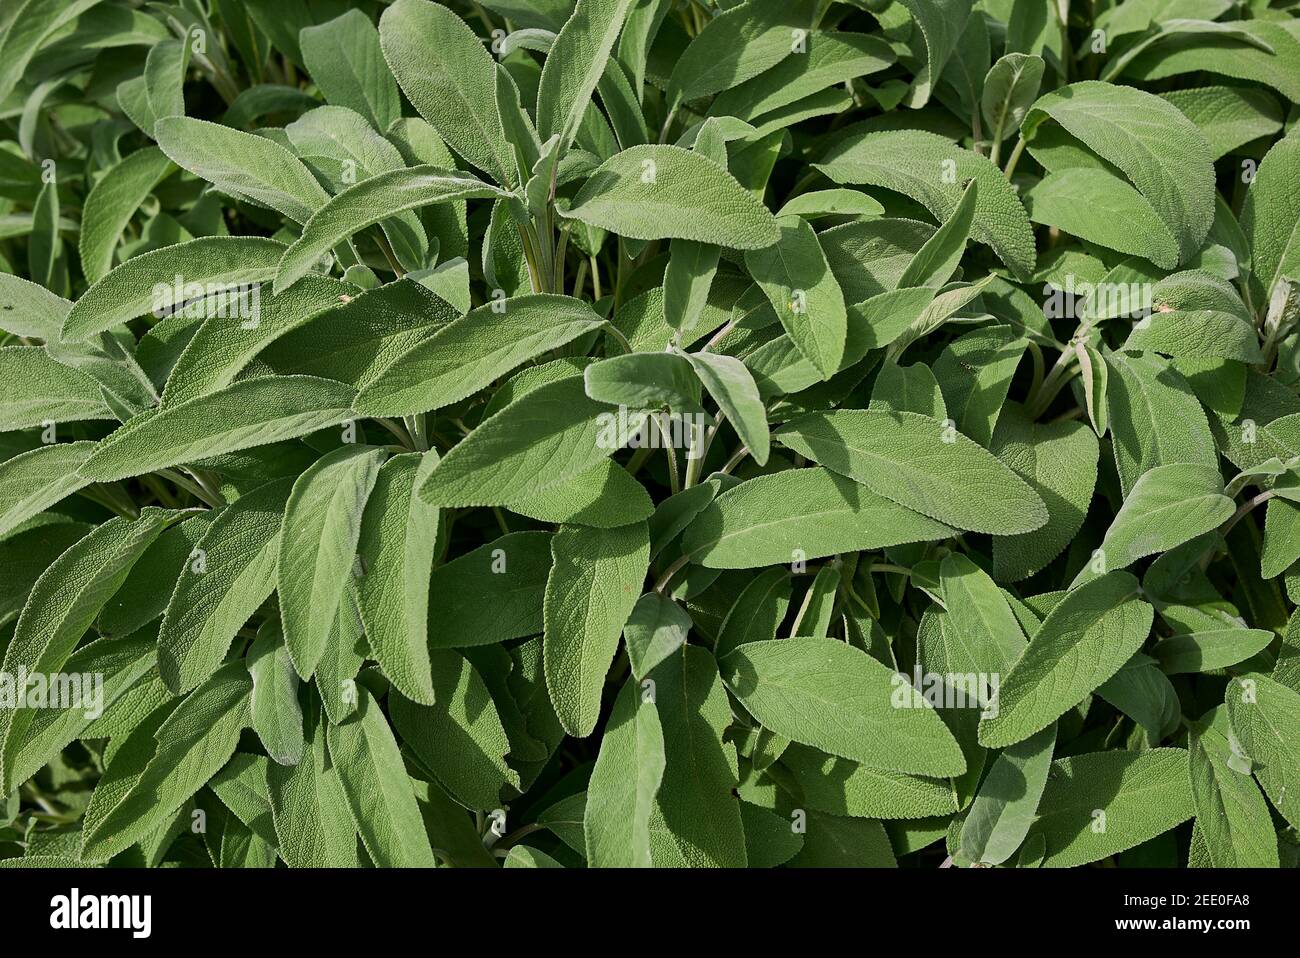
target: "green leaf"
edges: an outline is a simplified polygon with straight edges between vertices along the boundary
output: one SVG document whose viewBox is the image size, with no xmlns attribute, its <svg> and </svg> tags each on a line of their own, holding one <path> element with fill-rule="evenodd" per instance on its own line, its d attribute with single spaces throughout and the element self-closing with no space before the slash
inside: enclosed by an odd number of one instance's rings
<svg viewBox="0 0 1300 958">
<path fill-rule="evenodd" d="M 63 323 L 61 338 L 66 342 L 83 340 L 152 311 L 159 314 L 195 297 L 189 290 L 197 286 L 206 293 L 246 284 L 258 283 L 275 276 L 275 266 L 284 250 L 283 245 L 273 240 L 256 237 L 213 236 L 201 238 L 141 254 L 118 266 L 90 287 L 73 306 Z M 172 276 L 183 276 L 185 285 L 178 291 Z"/>
<path fill-rule="evenodd" d="M 304 680 L 310 678 L 326 647 L 345 591 L 352 575 L 365 505 L 384 461 L 384 450 L 347 444 L 321 458 L 296 480 L 285 508 L 278 551 L 276 585 L 279 594 L 285 641 L 295 669 Z"/>
<path fill-rule="evenodd" d="M 431 705 L 416 704 L 399 694 L 391 697 L 389 707 L 393 725 L 408 748 L 454 798 L 472 809 L 490 811 L 498 806 L 503 785 L 519 786 L 518 776 L 506 766 L 505 756 L 511 747 L 499 715 L 482 677 L 459 652 L 436 648 L 430 652 L 435 702 Z"/>
<path fill-rule="evenodd" d="M 1300 201 L 1297 197 L 1296 185 L 1300 180 L 1300 136 L 1287 136 L 1276 143 L 1264 157 L 1243 203 L 1240 220 L 1251 251 L 1252 293 L 1258 309 L 1265 306 L 1279 281 L 1285 277 L 1300 279 Z"/>
<path fill-rule="evenodd" d="M 827 262 L 826 257 L 811 226 L 800 218 L 779 219 L 780 234 L 775 244 L 760 250 L 752 250 L 745 255 L 746 268 L 765 293 L 782 325 L 803 355 L 820 372 L 823 379 L 829 379 L 839 368 L 844 355 L 847 330 L 847 316 L 843 294 Z"/>
<path fill-rule="evenodd" d="M 495 108 L 495 73 L 493 61 L 481 41 L 464 21 L 448 8 L 425 0 L 398 0 L 381 16 L 379 30 L 383 55 L 407 98 L 455 152 L 505 185 L 513 185 L 513 158 L 502 131 L 500 118 Z"/>
<path fill-rule="evenodd" d="M 378 33 L 367 15 L 357 8 L 324 23 L 304 28 L 298 37 L 305 64 L 328 102 L 353 109 L 365 117 L 376 130 L 384 133 L 401 115 L 401 103 L 396 83 L 385 62 Z"/>
<path fill-rule="evenodd" d="M 71 676 L 101 676 L 101 691 L 95 694 L 83 683 L 79 707 L 38 710 L 24 736 L 25 740 L 13 761 L 13 780 L 27 781 L 48 764 L 57 761 L 63 748 L 82 735 L 100 713 L 110 709 L 156 665 L 156 636 L 148 628 L 130 636 L 97 640 L 83 646 L 71 655 L 60 670 Z"/>
<path fill-rule="evenodd" d="M 836 183 L 872 184 L 902 193 L 922 204 L 940 221 L 949 220 L 960 203 L 966 181 L 976 179 L 980 185 L 971 231 L 973 238 L 993 248 L 1001 260 L 1017 274 L 1026 276 L 1033 271 L 1035 256 L 1033 239 L 1025 210 L 1001 171 L 986 159 L 961 148 L 938 135 L 917 130 L 896 130 L 861 134 L 841 139 L 815 167 Z"/>
<path fill-rule="evenodd" d="M 159 410 L 142 413 L 101 441 L 79 472 L 90 481 L 104 482 L 134 476 L 197 460 L 290 439 L 350 420 L 353 391 L 341 383 L 309 376 L 268 376 L 240 381 L 214 393 Z"/>
<path fill-rule="evenodd" d="M 578 475 L 562 486 L 556 486 L 512 500 L 506 506 L 510 511 L 546 522 L 591 526 L 599 528 L 611 528 L 641 521 L 650 517 L 654 510 L 654 505 L 644 487 L 622 467 L 607 459 L 591 469 Z"/>
<path fill-rule="evenodd" d="M 584 385 L 587 396 L 596 401 L 637 411 L 652 411 L 666 408 L 684 414 L 702 411 L 700 403 L 700 382 L 686 358 L 678 354 L 663 352 L 619 354 L 593 363 L 584 369 Z M 698 440 L 693 434 L 682 438 L 692 444 Z"/>
<path fill-rule="evenodd" d="M 1233 628 L 1169 636 L 1157 642 L 1150 651 L 1166 674 L 1179 674 L 1211 671 L 1225 668 L 1247 660 L 1269 646 L 1275 635 L 1267 630 Z"/>
<path fill-rule="evenodd" d="M 105 604 L 118 591 L 133 566 L 153 542 L 181 514 L 157 509 L 146 509 L 135 522 L 120 518 L 109 520 L 78 541 L 49 566 L 33 586 L 4 654 L 3 672 L 11 677 L 19 673 L 48 675 L 61 672 L 78 643 Z M 26 731 L 33 724 L 34 709 L 13 707 L 0 710 L 0 765 L 4 766 L 0 784 L 7 795 L 20 783 L 13 766 L 26 740 Z"/>
<path fill-rule="evenodd" d="M 1220 358 L 1255 364 L 1263 360 L 1255 330 L 1251 325 L 1231 313 L 1207 310 L 1175 310 L 1152 313 L 1147 324 L 1136 326 L 1123 347 L 1128 351 L 1152 351 L 1179 358 Z"/>
<path fill-rule="evenodd" d="M 1102 436 L 1109 430 L 1108 393 L 1108 367 L 1102 354 L 1091 346 L 1084 344 L 1076 344 L 1076 352 L 1080 365 L 1080 376 L 1087 414 L 1094 431 L 1098 437 Z"/>
<path fill-rule="evenodd" d="M 1222 478 L 1217 468 L 1184 463 L 1175 463 L 1150 469 L 1138 479 L 1105 534 L 1100 549 L 1105 569 L 1121 569 L 1150 554 L 1166 552 L 1219 526 L 1233 514 L 1234 502 L 1224 495 Z M 1086 569 L 1079 579 L 1089 577 Z"/>
<path fill-rule="evenodd" d="M 0 274 L 0 329 L 16 336 L 37 338 L 48 341 L 59 339 L 59 331 L 71 305 L 67 300 L 32 282 L 10 274 Z"/>
<path fill-rule="evenodd" d="M 1277 811 L 1294 827 L 1300 819 L 1300 784 L 1296 780 L 1300 767 L 1300 694 L 1263 674 L 1253 673 L 1234 677 L 1228 682 L 1225 697 L 1229 724 L 1246 755 L 1253 763 L 1253 771 L 1264 793 Z"/>
<path fill-rule="evenodd" d="M 744 363 L 733 357 L 703 351 L 685 355 L 705 389 L 718 405 L 720 410 L 732 424 L 741 440 L 759 466 L 766 466 L 770 451 L 770 441 L 766 412 L 752 375 Z"/>
<path fill-rule="evenodd" d="M 326 729 L 319 707 L 308 712 L 305 733 L 307 748 L 303 761 L 291 767 L 270 763 L 266 773 L 269 802 L 277 841 L 278 853 L 290 868 L 357 867 L 357 842 L 356 829 L 336 768 L 328 763 L 326 752 Z"/>
<path fill-rule="evenodd" d="M 611 51 L 634 0 L 579 0 L 552 44 L 539 80 L 536 115 L 538 134 L 543 142 L 558 134 L 560 138 L 558 149 L 562 152 L 567 150 L 577 133 L 580 122 L 590 103 L 591 96 L 606 69 Z"/>
<path fill-rule="evenodd" d="M 979 742 L 988 748 L 998 748 L 1020 742 L 1045 728 L 1116 673 L 1141 646 L 1149 634 L 1153 618 L 1152 608 L 1138 597 L 1138 581 L 1128 573 L 1115 571 L 1072 589 L 1047 615 L 1026 649 L 1002 681 L 994 701 L 979 725 Z"/>
<path fill-rule="evenodd" d="M 999 144 L 1018 128 L 1025 114 L 1038 95 L 1045 65 L 1041 56 L 1009 51 L 990 68 L 985 78 L 979 107 L 992 143 Z"/>
<path fill-rule="evenodd" d="M 999 419 L 990 450 L 1028 484 L 1042 499 L 1048 510 L 1048 523 L 1035 531 L 1015 536 L 998 536 L 993 539 L 994 576 L 1001 582 L 1019 581 L 1042 569 L 1067 547 L 1080 530 L 1097 480 L 1099 448 L 1096 438 L 1088 427 L 1078 422 L 1039 423 L 1031 421 L 1020 406 L 1009 402 Z"/>
<path fill-rule="evenodd" d="M 1024 652 L 1026 641 L 1007 597 L 986 573 L 965 556 L 952 554 L 944 557 L 940 566 L 940 579 L 946 611 L 942 618 L 944 635 L 960 636 L 961 661 L 948 661 L 953 671 L 992 674 L 1006 672 Z"/>
<path fill-rule="evenodd" d="M 799 216 L 805 220 L 844 215 L 869 217 L 882 215 L 885 209 L 880 203 L 865 193 L 855 190 L 837 188 L 800 194 L 786 202 L 777 213 L 778 217 L 789 216 Z"/>
<path fill-rule="evenodd" d="M 1232 27 L 1255 38 L 1256 44 L 1244 43 L 1235 38 L 1210 35 L 1194 38 L 1189 42 L 1160 44 L 1140 56 L 1126 68 L 1126 75 L 1145 80 L 1155 80 L 1191 72 L 1204 72 L 1263 83 L 1277 90 L 1293 102 L 1300 99 L 1300 69 L 1295 64 L 1300 42 L 1286 24 L 1259 19 L 1235 22 Z M 1272 53 L 1260 48 L 1261 43 L 1272 48 Z"/>
<path fill-rule="evenodd" d="M 1247 867 L 1279 867 L 1277 837 L 1268 808 L 1258 788 L 1249 775 L 1233 768 L 1234 757 L 1226 710 L 1215 709 L 1209 722 L 1203 718 L 1189 740 L 1189 772 L 1198 828 L 1213 866 L 1220 868 Z"/>
<path fill-rule="evenodd" d="M 51 358 L 44 348 L 34 346 L 12 346 L 0 348 L 0 430 L 7 431 L 26 429 L 53 423 L 99 419 L 113 419 L 114 415 L 105 404 L 98 384 L 88 376 Z"/>
<path fill-rule="evenodd" d="M 951 536 L 954 530 L 822 467 L 784 471 L 751 479 L 721 494 L 699 514 L 683 538 L 683 552 L 708 568 L 746 568 L 789 563 L 847 552 L 881 548 L 908 542 L 937 541 Z"/>
<path fill-rule="evenodd" d="M 176 359 L 163 391 L 160 406 L 170 406 L 211 393 L 229 386 L 267 344 L 307 324 L 317 316 L 340 306 L 341 297 L 355 294 L 358 290 L 350 284 L 319 276 L 310 276 L 278 296 L 260 296 L 256 321 L 240 315 L 210 316 L 202 321 Z"/>
<path fill-rule="evenodd" d="M 59 502 L 76 491 L 90 484 L 91 480 L 82 477 L 78 471 L 94 451 L 96 443 L 82 441 L 44 445 L 0 462 L 0 536 L 6 536 L 27 520 Z"/>
<path fill-rule="evenodd" d="M 734 745 L 724 740 L 724 731 L 733 719 L 715 661 L 705 649 L 686 644 L 679 655 L 672 655 L 651 673 L 652 695 L 663 732 L 665 765 L 651 821 L 651 863 L 656 867 L 746 867 L 747 859 L 738 795 L 738 765 Z"/>
<path fill-rule="evenodd" d="M 439 203 L 447 203 L 473 198 L 493 198 L 503 195 L 500 190 L 466 174 L 445 170 L 435 166 L 423 165 L 379 173 L 343 190 L 317 209 L 303 226 L 302 235 L 285 251 L 274 274 L 274 292 L 278 294 L 305 276 L 324 254 L 363 229 L 407 211 Z M 423 4 L 426 0 L 408 0 Z"/>
<path fill-rule="evenodd" d="M 29 64 L 50 36 L 94 6 L 95 0 L 27 0 L 27 2 L 15 4 L 0 17 L 0 26 L 4 27 L 0 50 L 0 100 L 7 99 L 21 80 Z"/>
<path fill-rule="evenodd" d="M 429 648 L 458 648 L 489 644 L 541 633 L 544 626 L 542 605 L 551 566 L 551 532 L 512 532 L 436 568 L 430 578 Z"/>
<path fill-rule="evenodd" d="M 328 752 L 367 853 L 377 867 L 434 867 L 435 861 L 422 822 L 413 784 L 407 774 L 397 742 L 380 708 L 364 685 L 357 685 L 358 702 L 354 714 L 345 723 L 327 726 Z"/>
<path fill-rule="evenodd" d="M 955 527 L 1003 535 L 1028 532 L 1043 526 L 1049 516 L 1042 500 L 1028 485 L 981 447 L 930 417 L 908 412 L 891 413 L 880 410 L 842 410 L 830 413 L 815 413 L 792 421 L 777 432 L 776 438 L 785 446 L 867 486 L 873 492 L 903 506 Z"/>
<path fill-rule="evenodd" d="M 911 819 L 950 814 L 955 811 L 953 792 L 948 782 L 886 770 L 852 762 L 792 742 L 782 754 L 776 773 L 787 772 L 801 793 L 800 799 L 809 808 L 832 815 L 884 819 Z"/>
<path fill-rule="evenodd" d="M 900 288 L 924 286 L 940 289 L 949 281 L 960 260 L 970 234 L 978 193 L 978 179 L 970 179 L 954 212 L 925 243 L 912 259 L 898 282 Z"/>
<path fill-rule="evenodd" d="M 1273 134 L 1281 128 L 1281 116 L 1276 100 L 1265 91 L 1246 87 L 1210 86 L 1193 89 L 1172 90 L 1160 95 L 1172 103 L 1198 127 L 1209 142 L 1215 161 L 1254 140 Z"/>
<path fill-rule="evenodd" d="M 211 676 L 221 664 L 238 632 L 274 590 L 281 518 L 293 483 L 279 479 L 256 488 L 218 512 L 189 555 L 172 592 L 159 633 L 159 673 L 173 695 L 186 693 Z"/>
<path fill-rule="evenodd" d="M 766 727 L 790 739 L 874 767 L 931 776 L 960 775 L 966 764 L 958 746 L 933 708 L 913 697 L 907 680 L 860 651 L 840 641 L 818 637 L 744 643 L 722 659 L 723 680 L 750 713 Z"/>
<path fill-rule="evenodd" d="M 356 549 L 364 573 L 358 583 L 359 607 L 371 653 L 394 685 L 407 697 L 420 704 L 433 705 L 435 696 L 428 651 L 429 579 L 439 542 L 439 509 L 424 503 L 414 492 L 425 474 L 438 463 L 437 453 L 395 455 L 381 466 L 365 507 Z"/>
<path fill-rule="evenodd" d="M 6 580 L 0 587 L 0 624 L 6 624 L 17 618 L 36 580 L 55 559 L 90 530 L 91 525 L 66 520 L 56 514 L 26 524 L 0 541 L 0 559 L 7 571 Z"/>
<path fill-rule="evenodd" d="M 1106 353 L 1106 363 L 1111 373 L 1107 385 L 1107 400 L 1114 457 L 1122 488 L 1127 495 L 1142 474 L 1157 466 L 1178 463 L 1189 463 L 1217 467 L 1217 457 L 1203 409 L 1183 377 L 1165 360 L 1151 353 L 1134 355 L 1123 352 Z"/>
<path fill-rule="evenodd" d="M 685 239 L 741 250 L 761 249 L 776 243 L 780 237 L 775 217 L 728 172 L 696 152 L 669 145 L 637 145 L 612 156 L 591 174 L 564 216 L 634 239 Z"/>
<path fill-rule="evenodd" d="M 305 746 L 302 711 L 298 701 L 298 681 L 280 625 L 272 620 L 262 627 L 247 654 L 247 665 L 253 684 L 250 702 L 251 724 L 273 761 L 282 765 L 296 765 L 303 759 Z"/>
<path fill-rule="evenodd" d="M 697 323 L 704 308 L 717 270 L 721 251 L 716 245 L 679 239 L 671 244 L 670 255 L 664 277 L 663 296 L 663 320 L 674 330 L 692 329 Z"/>
<path fill-rule="evenodd" d="M 1187 769 L 1187 753 L 1184 749 L 1158 748 L 1139 753 L 1123 751 L 1089 753 L 1063 758 L 1053 763 L 1040 804 L 1041 813 L 1033 831 L 1043 836 L 1047 845 L 1043 867 L 1071 867 L 1090 863 L 1127 850 L 1176 827 L 1195 813 Z"/>
<path fill-rule="evenodd" d="M 1161 218 L 1147 198 L 1121 178 L 1102 168 L 1073 167 L 1051 173 L 1025 193 L 1024 201 L 1032 222 L 1051 226 L 1082 239 L 1119 252 L 1144 257 L 1164 269 L 1174 269 L 1179 263 L 1178 237 Z"/>
<path fill-rule="evenodd" d="M 1056 725 L 1051 725 L 1034 735 L 1010 746 L 998 756 L 983 783 L 963 824 L 960 840 L 961 855 L 969 861 L 997 866 L 1008 860 L 1020 846 L 1035 820 L 1043 790 L 1047 781 L 1057 734 Z"/>
<path fill-rule="evenodd" d="M 676 108 L 680 103 L 732 88 L 776 65 L 793 53 L 792 29 L 808 29 L 812 24 L 814 4 L 805 0 L 776 5 L 763 3 L 759 0 L 747 0 L 711 18 L 675 61 L 669 81 L 667 96 L 670 108 Z"/>
<path fill-rule="evenodd" d="M 792 589 L 790 572 L 785 569 L 775 568 L 766 570 L 754 577 L 735 600 L 719 627 L 715 649 L 718 657 L 724 657 L 737 646 L 746 642 L 773 640 L 786 616 L 790 604 Z"/>
<path fill-rule="evenodd" d="M 630 679 L 619 693 L 604 731 L 598 756 L 589 781 L 583 823 L 588 867 L 649 867 L 651 863 L 650 820 L 665 769 L 664 735 L 654 700 L 643 697 L 637 682 Z"/>
<path fill-rule="evenodd" d="M 907 105 L 914 108 L 923 107 L 929 100 L 933 87 L 937 85 L 945 65 L 959 44 L 961 36 L 971 12 L 972 4 L 967 0 L 900 0 L 911 16 L 922 37 L 926 54 L 921 70 L 917 73 L 906 100 Z"/>
<path fill-rule="evenodd" d="M 637 600 L 623 628 L 623 636 L 633 676 L 638 679 L 643 678 L 660 663 L 685 643 L 693 624 L 689 614 L 669 596 L 653 590 Z"/>
<path fill-rule="evenodd" d="M 982 445 L 990 447 L 1003 411 L 1014 375 L 1027 346 L 1027 340 L 1013 332 L 1010 326 L 994 326 L 975 330 L 961 336 L 949 343 L 934 364 L 934 374 L 943 393 L 945 401 L 960 431 Z"/>
<path fill-rule="evenodd" d="M 94 283 L 101 279 L 111 270 L 115 251 L 124 229 L 149 195 L 174 169 L 171 160 L 157 147 L 149 147 L 130 154 L 98 180 L 86 198 L 79 241 L 79 251 L 82 269 L 88 283 Z"/>
<path fill-rule="evenodd" d="M 125 747 L 117 757 L 127 765 L 128 774 L 138 762 L 140 769 L 119 781 L 112 793 L 97 787 L 83 830 L 81 858 L 90 861 L 105 861 L 167 823 L 171 816 L 205 784 L 234 754 L 241 731 L 249 725 L 252 682 L 242 662 L 230 662 L 179 704 L 156 730 L 156 741 L 140 741 L 140 750 L 134 754 Z M 104 805 L 95 805 L 103 797 Z"/>
<path fill-rule="evenodd" d="M 507 868 L 563 868 L 561 864 L 554 859 L 544 853 L 525 845 L 515 845 L 510 848 L 502 867 Z"/>
<path fill-rule="evenodd" d="M 566 731 L 577 738 L 587 737 L 594 730 L 600 710 L 601 690 L 619 644 L 619 638 L 641 591 L 649 563 L 648 529 L 644 522 L 608 531 L 571 526 L 558 530 L 551 542 L 553 564 L 545 587 L 543 644 L 546 682 L 555 711 Z"/>
<path fill-rule="evenodd" d="M 608 406 L 590 399 L 584 391 L 582 376 L 571 376 L 546 384 L 514 401 L 484 421 L 441 459 L 420 488 L 420 495 L 430 503 L 446 506 L 506 504 L 524 497 L 550 490 L 593 468 L 619 448 L 617 417 Z M 640 418 L 632 416 L 631 434 L 639 426 Z"/>
<path fill-rule="evenodd" d="M 379 416 L 407 415 L 441 408 L 466 398 L 522 364 L 600 328 L 604 321 L 585 304 L 575 298 L 537 293 L 483 306 L 440 328 L 396 358 L 360 389 L 355 406 L 362 415 Z"/>
<path fill-rule="evenodd" d="M 283 145 L 275 140 L 190 117 L 177 116 L 160 120 L 154 128 L 159 148 L 176 165 L 211 183 L 220 191 L 238 199 L 244 199 L 277 211 L 297 223 L 305 223 L 313 213 L 328 201 L 329 195 L 300 160 Z"/>
<path fill-rule="evenodd" d="M 708 111 L 713 116 L 729 116 L 751 121 L 798 102 L 831 86 L 886 69 L 895 62 L 895 54 L 879 37 L 856 33 L 816 31 L 805 37 L 806 50 L 787 56 L 779 63 L 743 83 L 724 90 L 715 98 Z"/>
<path fill-rule="evenodd" d="M 1103 171 L 1118 170 L 1126 176 L 1176 241 L 1179 261 L 1186 262 L 1199 250 L 1214 217 L 1212 155 L 1203 135 L 1176 107 L 1151 94 L 1129 87 L 1084 80 L 1040 97 L 1026 115 L 1020 130 L 1030 152 L 1051 172 L 1081 168 Z M 1051 138 L 1042 145 L 1049 118 L 1084 145 L 1084 150 Z"/>
</svg>

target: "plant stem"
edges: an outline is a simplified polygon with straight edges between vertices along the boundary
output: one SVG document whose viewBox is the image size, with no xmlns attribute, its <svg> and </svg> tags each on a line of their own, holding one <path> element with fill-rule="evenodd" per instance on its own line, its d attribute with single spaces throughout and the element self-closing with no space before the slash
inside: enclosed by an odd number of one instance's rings
<svg viewBox="0 0 1300 958">
<path fill-rule="evenodd" d="M 398 278 L 404 277 L 405 272 L 395 254 L 386 237 L 380 232 L 376 239 L 379 247 L 390 267 L 395 273 Z"/>
<path fill-rule="evenodd" d="M 1232 529 L 1242 518 L 1256 507 L 1274 497 L 1276 493 L 1272 490 L 1267 490 L 1257 494 L 1242 504 L 1234 513 L 1220 528 L 1220 533 L 1225 538 Z"/>
<path fill-rule="evenodd" d="M 659 578 L 653 587 L 655 592 L 662 594 L 674 575 L 689 562 L 689 555 L 684 554 L 672 563 Z"/>
<path fill-rule="evenodd" d="M 1018 140 L 1008 160 L 1004 173 L 1005 178 L 1010 181 L 1020 158 L 1025 148 L 1025 141 L 1022 135 Z"/>
<path fill-rule="evenodd" d="M 416 451 L 427 452 L 430 446 L 425 414 L 421 413 L 404 417 L 404 425 L 413 442 Z"/>
<path fill-rule="evenodd" d="M 225 505 L 224 499 L 219 495 L 208 489 L 197 479 L 182 474 L 172 469 L 157 470 L 157 474 L 190 493 L 213 508 L 219 508 Z"/>
<path fill-rule="evenodd" d="M 750 452 L 748 446 L 742 445 L 727 461 L 721 469 L 717 470 L 719 473 L 729 475 L 732 471 Z"/>
<path fill-rule="evenodd" d="M 663 447 L 666 453 L 669 479 L 670 494 L 675 494 L 681 490 L 678 470 L 676 452 L 672 444 L 670 430 L 666 423 L 666 414 L 660 413 L 653 418 L 663 440 Z"/>
<path fill-rule="evenodd" d="M 414 451 L 416 446 L 404 428 L 393 419 L 382 417 L 375 417 L 374 421 L 376 421 L 391 433 L 406 449 Z"/>
<path fill-rule="evenodd" d="M 623 347 L 628 354 L 634 353 L 635 351 L 631 344 L 624 334 L 611 323 L 606 325 L 606 331 L 612 335 Z"/>
</svg>

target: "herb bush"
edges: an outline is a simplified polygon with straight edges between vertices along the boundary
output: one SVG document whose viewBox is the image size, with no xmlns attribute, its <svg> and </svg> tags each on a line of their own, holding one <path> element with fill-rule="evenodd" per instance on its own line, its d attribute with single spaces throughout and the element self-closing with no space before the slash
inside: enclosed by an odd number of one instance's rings
<svg viewBox="0 0 1300 958">
<path fill-rule="evenodd" d="M 0 13 L 0 648 L 0 853 L 5 865 L 396 866 L 1069 866 L 1112 861 L 1167 866 L 1295 864 L 1300 810 L 1300 412 L 1296 282 L 1300 277 L 1300 18 L 1269 0 L 851 0 L 500 0 L 348 4 L 334 0 L 11 0 Z"/>
</svg>

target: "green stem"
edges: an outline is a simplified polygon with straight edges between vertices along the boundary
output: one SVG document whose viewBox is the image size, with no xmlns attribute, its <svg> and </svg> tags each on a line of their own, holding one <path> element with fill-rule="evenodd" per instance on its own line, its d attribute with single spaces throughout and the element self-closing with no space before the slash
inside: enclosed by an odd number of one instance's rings
<svg viewBox="0 0 1300 958">
<path fill-rule="evenodd" d="M 659 578 L 653 587 L 655 592 L 662 594 L 668 585 L 679 570 L 688 564 L 689 560 L 689 554 L 684 554 L 672 563 Z"/>
<path fill-rule="evenodd" d="M 688 454 L 688 460 L 684 488 L 691 488 L 698 482 L 714 436 L 722 422 L 723 414 L 719 411 L 718 422 L 709 428 L 707 435 L 699 436 L 695 427 L 691 427 L 691 444 Z M 697 449 L 697 444 L 703 447 Z"/>
<path fill-rule="evenodd" d="M 717 470 L 719 473 L 729 475 L 732 471 L 750 452 L 748 446 L 742 445 L 728 460 L 721 469 Z"/>
<path fill-rule="evenodd" d="M 424 413 L 404 417 L 404 426 L 412 440 L 416 451 L 427 452 L 430 447 L 429 436 L 427 432 L 427 425 Z"/>
<path fill-rule="evenodd" d="M 214 494 L 196 479 L 182 474 L 172 469 L 157 470 L 157 474 L 190 493 L 198 499 L 213 508 L 220 508 L 226 504 L 219 494 Z"/>
<path fill-rule="evenodd" d="M 398 278 L 405 276 L 405 271 L 402 267 L 386 237 L 380 232 L 376 237 L 377 243 L 387 262 Z"/>
<path fill-rule="evenodd" d="M 1004 173 L 1005 178 L 1010 181 L 1021 156 L 1025 148 L 1026 143 L 1023 136 L 1020 136 L 1008 160 Z"/>
<path fill-rule="evenodd" d="M 672 444 L 669 428 L 666 423 L 666 415 L 661 413 L 654 417 L 654 422 L 658 428 L 663 441 L 663 446 L 666 455 L 669 479 L 670 494 L 675 494 L 681 490 L 678 470 L 676 452 Z"/>
<path fill-rule="evenodd" d="M 133 520 L 139 517 L 139 511 L 129 496 L 119 483 L 91 485 L 80 490 L 80 495 L 108 509 L 116 515 Z"/>
<path fill-rule="evenodd" d="M 1267 490 L 1257 494 L 1240 506 L 1234 513 L 1220 528 L 1220 533 L 1225 538 L 1235 525 L 1247 514 L 1259 505 L 1265 503 L 1276 495 L 1275 490 Z"/>
<path fill-rule="evenodd" d="M 630 354 L 636 352 L 624 334 L 611 323 L 606 323 L 606 331 L 618 341 L 622 345 L 626 352 Z"/>
<path fill-rule="evenodd" d="M 388 431 L 408 450 L 415 451 L 415 445 L 413 441 L 402 426 L 392 419 L 381 417 L 375 417 L 374 421 L 378 422 L 381 425 Z"/>
<path fill-rule="evenodd" d="M 630 475 L 635 475 L 649 458 L 653 450 L 646 445 L 637 449 L 629 460 L 627 464 L 626 468 Z"/>
</svg>

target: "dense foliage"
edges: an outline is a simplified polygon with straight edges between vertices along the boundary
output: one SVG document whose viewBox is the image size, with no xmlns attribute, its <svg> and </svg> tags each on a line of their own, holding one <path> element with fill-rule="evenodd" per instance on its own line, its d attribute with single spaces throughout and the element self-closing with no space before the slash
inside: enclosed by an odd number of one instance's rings
<svg viewBox="0 0 1300 958">
<path fill-rule="evenodd" d="M 272 866 L 870 866 L 1293 865 L 1300 853 L 1300 296 L 1300 24 L 1294 0 L 395 0 L 9 0 L 0 10 L 0 852 L 3 865 Z"/>
</svg>

